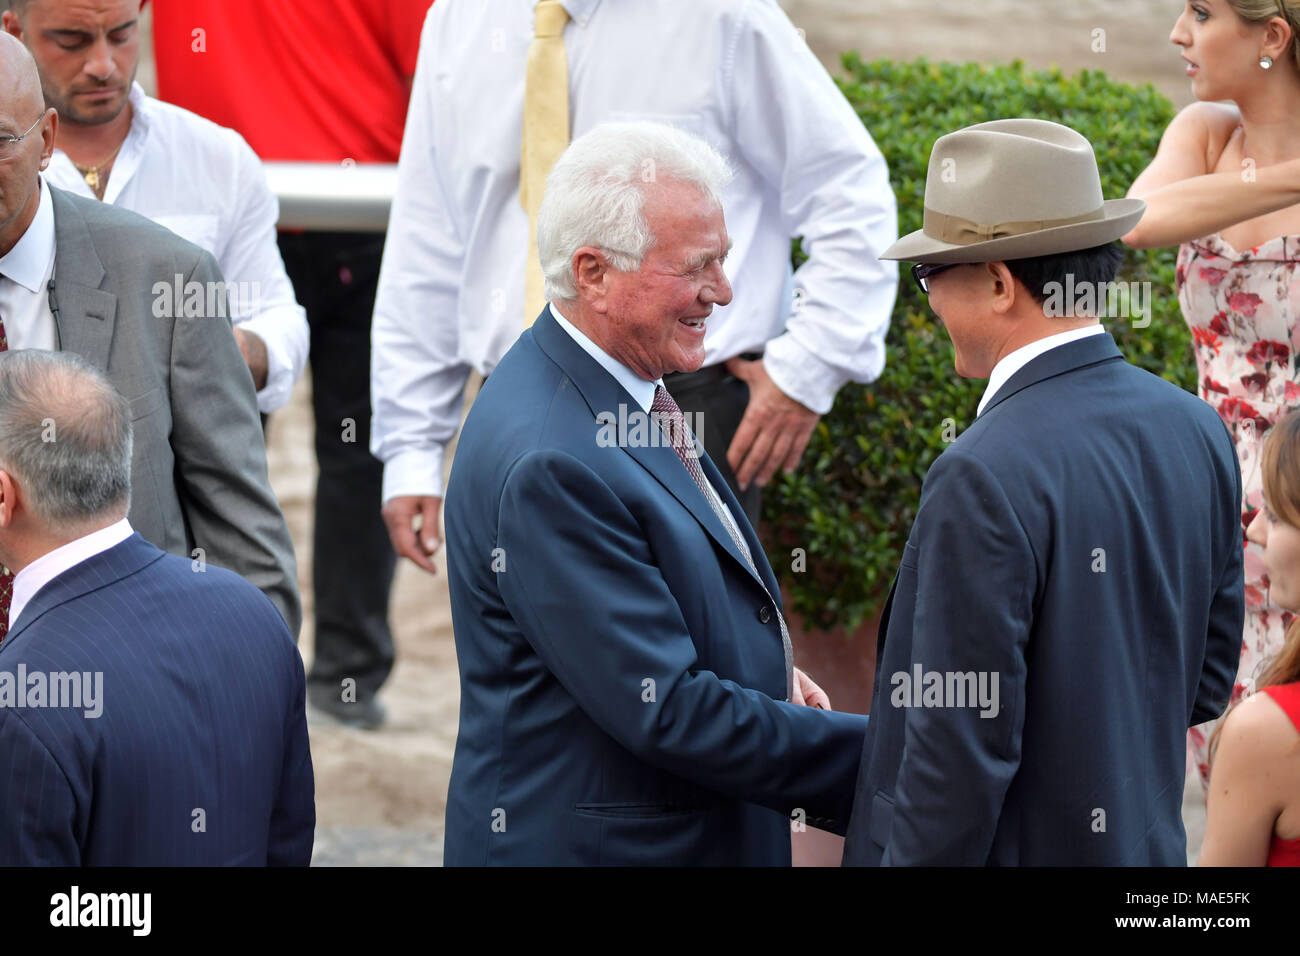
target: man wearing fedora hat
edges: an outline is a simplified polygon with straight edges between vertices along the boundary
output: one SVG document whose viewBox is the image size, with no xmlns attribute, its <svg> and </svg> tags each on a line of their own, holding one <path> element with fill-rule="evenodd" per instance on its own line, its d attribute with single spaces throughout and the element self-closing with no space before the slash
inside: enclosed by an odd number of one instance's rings
<svg viewBox="0 0 1300 956">
<path fill-rule="evenodd" d="M 916 262 L 913 273 L 952 338 L 958 375 L 990 379 L 975 420 L 932 466 L 882 620 L 875 691 L 845 849 L 845 864 L 1184 865 L 1187 847 L 1180 814 L 1186 728 L 1222 712 L 1232 687 L 1243 615 L 1239 469 L 1230 437 L 1216 412 L 1193 396 L 1127 362 L 1095 317 L 1048 307 L 1054 282 L 1080 289 L 1110 283 L 1122 256 L 1113 242 L 1133 228 L 1146 207 L 1136 199 L 1104 201 L 1092 147 L 1067 126 L 1014 118 L 972 126 L 938 139 L 930 156 L 923 229 L 899 240 L 882 258 Z"/>
</svg>

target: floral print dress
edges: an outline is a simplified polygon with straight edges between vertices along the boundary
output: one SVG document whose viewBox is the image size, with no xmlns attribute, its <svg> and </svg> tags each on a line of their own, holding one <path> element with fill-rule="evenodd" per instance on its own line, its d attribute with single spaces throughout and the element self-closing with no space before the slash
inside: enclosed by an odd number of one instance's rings
<svg viewBox="0 0 1300 956">
<path fill-rule="evenodd" d="M 1181 246 L 1177 262 L 1176 284 L 1183 315 L 1193 335 L 1201 397 L 1217 409 L 1235 439 L 1243 480 L 1242 516 L 1246 612 L 1241 661 L 1231 701 L 1254 692 L 1258 678 L 1280 648 L 1293 615 L 1272 603 L 1259 547 L 1245 540 L 1245 530 L 1262 504 L 1261 450 L 1268 428 L 1290 408 L 1300 405 L 1300 377 L 1295 356 L 1300 343 L 1300 235 L 1276 238 L 1240 253 L 1216 234 Z M 1208 783 L 1208 745 L 1215 721 L 1189 730 L 1188 759 L 1199 769 L 1203 785 Z"/>
</svg>

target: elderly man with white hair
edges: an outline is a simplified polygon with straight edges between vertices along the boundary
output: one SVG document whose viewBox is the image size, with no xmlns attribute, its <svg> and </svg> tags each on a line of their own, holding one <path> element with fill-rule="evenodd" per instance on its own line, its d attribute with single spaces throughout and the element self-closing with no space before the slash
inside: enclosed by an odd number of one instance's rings
<svg viewBox="0 0 1300 956">
<path fill-rule="evenodd" d="M 462 691 L 460 723 L 447 807 L 445 861 L 449 865 L 524 864 L 789 865 L 791 818 L 843 833 L 867 718 L 831 712 L 825 694 L 793 665 L 776 580 L 741 506 L 662 384 L 663 375 L 700 368 L 708 315 L 733 295 L 722 265 L 730 245 L 720 200 L 732 171 L 705 141 L 665 125 L 641 122 L 599 126 L 570 145 L 551 172 L 537 227 L 548 309 L 508 352 L 480 393 L 462 431 L 446 499 L 449 580 Z"/>
</svg>

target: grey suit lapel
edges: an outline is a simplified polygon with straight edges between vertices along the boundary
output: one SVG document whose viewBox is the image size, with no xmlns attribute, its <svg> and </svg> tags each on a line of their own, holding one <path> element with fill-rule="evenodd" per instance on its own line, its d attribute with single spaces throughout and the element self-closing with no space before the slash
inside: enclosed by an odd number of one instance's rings
<svg viewBox="0 0 1300 956">
<path fill-rule="evenodd" d="M 117 296 L 100 288 L 106 273 L 82 215 L 59 189 L 50 187 L 54 213 L 56 250 L 51 308 L 56 322 L 59 350 L 78 353 L 100 369 L 107 369 L 117 310 Z"/>
</svg>

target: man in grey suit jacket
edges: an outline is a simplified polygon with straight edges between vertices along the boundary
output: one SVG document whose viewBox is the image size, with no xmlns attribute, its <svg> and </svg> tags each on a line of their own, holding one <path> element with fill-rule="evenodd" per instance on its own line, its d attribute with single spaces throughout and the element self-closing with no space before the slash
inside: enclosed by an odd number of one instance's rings
<svg viewBox="0 0 1300 956">
<path fill-rule="evenodd" d="M 80 354 L 103 372 L 129 401 L 135 437 L 130 521 L 142 536 L 164 550 L 193 558 L 196 571 L 211 563 L 237 572 L 269 596 L 295 636 L 302 620 L 291 539 L 268 480 L 264 447 L 252 379 L 236 344 L 225 304 L 223 280 L 213 256 L 141 216 L 52 189 L 38 176 L 52 155 L 58 116 L 44 107 L 35 63 L 20 41 L 0 34 L 0 261 L 0 343 L 7 348 L 55 348 Z"/>
</svg>

